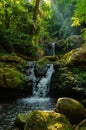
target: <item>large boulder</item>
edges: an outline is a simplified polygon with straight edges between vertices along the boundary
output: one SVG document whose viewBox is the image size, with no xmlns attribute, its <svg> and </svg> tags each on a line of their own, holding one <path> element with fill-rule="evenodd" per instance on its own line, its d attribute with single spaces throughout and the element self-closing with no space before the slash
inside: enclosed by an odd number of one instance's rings
<svg viewBox="0 0 86 130">
<path fill-rule="evenodd" d="M 62 39 L 57 41 L 55 45 L 56 45 L 55 48 L 56 55 L 57 54 L 63 54 L 69 51 L 82 46 L 84 42 L 83 38 L 79 35 L 72 35 L 70 36 L 66 39 Z"/>
<path fill-rule="evenodd" d="M 0 55 L 0 66 L 3 67 L 7 66 L 12 67 L 14 67 L 22 70 L 22 69 L 26 67 L 27 63 L 25 60 L 18 56 L 14 53 L 8 53 L 10 54 L 6 53 L 4 55 L 4 53 Z"/>
<path fill-rule="evenodd" d="M 62 40 L 58 40 L 55 45 L 55 53 L 56 55 L 60 54 L 64 54 L 67 50 L 67 44 L 66 46 L 67 43 L 65 39 L 60 39 Z"/>
<path fill-rule="evenodd" d="M 18 114 L 15 122 L 15 126 L 25 127 L 24 126 L 28 117 L 28 113 L 21 113 L 19 114 Z"/>
<path fill-rule="evenodd" d="M 38 60 L 37 60 L 36 64 L 37 62 L 35 69 L 35 74 L 37 77 L 42 76 L 44 76 L 45 75 L 48 68 L 48 64 L 50 64 L 55 62 L 60 59 L 59 58 L 58 56 L 44 56 L 44 57 Z"/>
<path fill-rule="evenodd" d="M 36 110 L 38 111 L 34 111 L 29 114 L 25 125 L 24 130 L 52 130 L 56 129 L 63 130 L 70 130 L 68 129 L 72 130 L 71 126 L 69 122 L 64 115 L 59 113 L 55 113 L 54 111 L 42 111 Z"/>
<path fill-rule="evenodd" d="M 58 66 L 59 67 L 55 66 L 55 70 L 53 74 L 51 79 L 50 90 L 49 92 L 50 96 L 57 97 L 66 96 L 78 99 L 78 97 L 81 98 L 85 98 L 86 96 L 86 87 L 85 89 L 86 83 L 86 72 L 84 68 L 83 69 L 81 68 L 71 68 L 73 69 L 66 67 L 62 67 L 58 65 Z"/>
<path fill-rule="evenodd" d="M 65 59 L 67 66 L 76 67 L 83 67 L 83 65 L 85 69 L 86 67 L 86 46 L 83 46 L 83 47 L 75 49 L 65 54 L 63 58 Z"/>
<path fill-rule="evenodd" d="M 82 121 L 82 119 L 85 119 L 86 113 L 86 111 L 83 105 L 79 102 L 78 101 L 71 98 L 63 97 L 64 98 L 59 98 L 57 101 L 56 108 L 56 112 L 59 112 L 66 115 L 72 123 L 80 123 L 78 122 Z"/>
<path fill-rule="evenodd" d="M 0 97 L 3 98 L 7 98 L 14 97 L 16 98 L 18 96 L 25 95 L 26 92 L 32 94 L 32 88 L 31 84 L 30 86 L 27 86 L 26 76 L 25 71 L 26 73 L 27 62 L 25 60 L 13 53 L 2 53 L 0 56 Z"/>
<path fill-rule="evenodd" d="M 84 42 L 84 39 L 79 35 L 72 35 L 70 36 L 66 39 L 67 43 L 67 50 L 70 51 L 71 50 L 82 46 Z"/>
<path fill-rule="evenodd" d="M 22 89 L 24 87 L 25 83 L 25 78 L 24 74 L 23 74 L 13 67 L 9 68 L 11 67 L 0 67 L 0 87 L 7 88 L 12 88 L 16 89 L 14 88 L 19 89 L 19 88 Z"/>
</svg>

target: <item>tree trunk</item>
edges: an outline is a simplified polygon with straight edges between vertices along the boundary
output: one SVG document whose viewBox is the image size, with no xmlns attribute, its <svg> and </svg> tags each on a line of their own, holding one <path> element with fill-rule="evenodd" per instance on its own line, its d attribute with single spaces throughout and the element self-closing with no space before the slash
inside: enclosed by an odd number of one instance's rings
<svg viewBox="0 0 86 130">
<path fill-rule="evenodd" d="M 30 35 L 33 36 L 35 32 L 35 26 L 34 25 L 36 24 L 38 13 L 39 15 L 39 8 L 40 0 L 36 0 L 35 9 L 34 8 L 33 20 L 33 24 L 31 26 Z"/>
</svg>

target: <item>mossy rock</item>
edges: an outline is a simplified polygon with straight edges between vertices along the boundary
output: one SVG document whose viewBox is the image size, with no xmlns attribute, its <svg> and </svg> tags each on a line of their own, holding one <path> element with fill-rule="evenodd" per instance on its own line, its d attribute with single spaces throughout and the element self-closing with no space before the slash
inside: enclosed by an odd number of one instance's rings
<svg viewBox="0 0 86 130">
<path fill-rule="evenodd" d="M 50 125 L 48 128 L 48 130 L 72 130 L 72 128 L 68 128 L 70 127 L 68 125 L 61 122 L 59 122 L 53 125 Z"/>
<path fill-rule="evenodd" d="M 24 88 L 24 87 L 26 83 L 25 79 L 25 75 L 21 73 L 21 72 L 14 68 L 13 68 L 4 67 L 0 68 L 0 86 L 4 88 L 13 88 L 20 89 Z"/>
<path fill-rule="evenodd" d="M 60 59 L 59 58 L 58 56 L 46 56 L 38 60 L 37 61 L 37 65 L 41 67 L 42 66 L 56 61 Z"/>
<path fill-rule="evenodd" d="M 78 97 L 84 99 L 86 92 L 85 85 L 86 87 L 86 70 L 83 66 L 83 68 L 78 68 L 76 67 L 75 69 L 75 67 L 71 69 L 72 68 L 64 67 L 64 64 L 57 64 L 55 65 L 54 63 L 54 67 L 55 71 L 52 76 L 50 90 L 49 92 L 51 97 L 52 96 L 56 97 L 54 96 L 58 97 L 56 96 L 61 97 L 66 97 L 64 96 L 71 97 L 77 99 Z"/>
<path fill-rule="evenodd" d="M 84 39 L 79 35 L 73 35 L 69 36 L 66 40 L 67 44 L 67 49 L 70 50 L 80 47 L 84 44 Z"/>
<path fill-rule="evenodd" d="M 56 126 L 58 128 L 59 126 L 59 130 L 72 130 L 71 125 L 67 119 L 64 115 L 59 113 L 55 113 L 54 111 L 42 111 L 36 110 L 38 111 L 34 111 L 29 114 L 25 125 L 24 130 L 54 130 Z"/>
<path fill-rule="evenodd" d="M 18 113 L 15 123 L 15 125 L 21 126 L 21 127 L 25 125 L 28 115 L 28 113 L 20 113 L 19 115 Z"/>
<path fill-rule="evenodd" d="M 50 63 L 48 59 L 45 57 L 42 58 L 38 60 L 37 59 L 37 64 L 40 68 L 41 67 L 49 63 Z"/>
<path fill-rule="evenodd" d="M 68 37 L 66 38 L 68 39 L 62 39 L 57 41 L 55 49 L 56 54 L 65 54 L 65 53 L 77 48 L 82 46 L 84 43 L 84 39 L 79 35 L 72 35 Z"/>
<path fill-rule="evenodd" d="M 18 56 L 14 53 L 9 53 L 11 54 L 5 53 L 4 53 L 0 55 L 0 67 L 4 67 L 8 66 L 11 67 L 15 67 L 21 69 L 25 67 L 26 67 L 27 63 L 25 60 Z"/>
<path fill-rule="evenodd" d="M 53 62 L 59 60 L 59 57 L 57 56 L 45 56 L 45 58 L 51 62 Z"/>
<path fill-rule="evenodd" d="M 71 98 L 63 97 L 64 98 L 59 98 L 57 101 L 56 108 L 56 112 L 59 112 L 66 115 L 72 123 L 77 123 L 81 121 L 81 120 L 85 118 L 86 112 L 86 111 L 84 107 L 81 103 L 76 100 Z"/>
<path fill-rule="evenodd" d="M 10 54 L 2 54 L 4 55 L 0 55 L 0 61 L 6 62 L 4 61 L 13 62 L 20 62 L 21 60 L 21 58 L 16 55 Z"/>
<path fill-rule="evenodd" d="M 86 46 L 83 46 L 83 47 L 75 49 L 69 52 L 64 55 L 63 59 L 65 59 L 67 66 L 78 67 L 83 67 L 83 65 L 85 69 L 86 65 Z"/>
<path fill-rule="evenodd" d="M 79 123 L 76 127 L 75 130 L 86 130 L 86 119 L 85 119 Z"/>
</svg>

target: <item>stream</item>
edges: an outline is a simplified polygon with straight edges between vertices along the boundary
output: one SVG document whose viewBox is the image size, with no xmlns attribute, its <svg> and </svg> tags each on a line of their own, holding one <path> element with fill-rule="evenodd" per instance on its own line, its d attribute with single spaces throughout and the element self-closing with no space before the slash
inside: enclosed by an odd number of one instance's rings
<svg viewBox="0 0 86 130">
<path fill-rule="evenodd" d="M 18 99 L 14 101 L 11 102 L 6 102 L 0 103 L 0 130 L 12 130 L 11 128 L 15 121 L 17 114 L 22 113 L 31 112 L 29 111 L 36 110 L 54 110 L 55 108 L 56 100 L 52 98 L 48 97 L 49 90 L 50 88 L 50 84 L 53 72 L 54 72 L 54 68 L 53 64 L 47 64 L 46 67 L 47 67 L 45 75 L 44 74 L 41 78 L 37 79 L 39 78 L 35 76 L 35 66 L 34 62 L 28 62 L 28 64 L 27 77 L 26 75 L 27 80 L 31 80 L 33 85 L 33 93 L 31 97 L 29 97 Z M 55 55 L 55 43 L 52 43 L 52 55 Z M 9 101 L 9 99 L 7 100 Z"/>
<path fill-rule="evenodd" d="M 10 103 L 6 103 L 0 104 L 0 105 L 2 108 L 2 110 L 0 112 L 0 130 L 10 130 L 16 118 L 17 114 L 22 113 L 30 112 L 32 110 L 54 110 L 55 108 L 55 104 L 56 100 L 52 98 L 49 97 L 43 98 L 36 97 L 38 98 L 32 97 L 26 97 L 28 98 L 17 99 L 17 100 Z"/>
</svg>

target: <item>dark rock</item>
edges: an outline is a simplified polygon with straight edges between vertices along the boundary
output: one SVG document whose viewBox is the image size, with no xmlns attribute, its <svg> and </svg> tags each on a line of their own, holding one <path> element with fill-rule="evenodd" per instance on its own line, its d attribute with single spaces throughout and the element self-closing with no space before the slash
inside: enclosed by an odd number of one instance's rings
<svg viewBox="0 0 86 130">
<path fill-rule="evenodd" d="M 85 119 L 79 123 L 76 127 L 75 130 L 86 130 L 86 119 Z"/>
<path fill-rule="evenodd" d="M 72 123 L 80 123 L 78 122 L 82 121 L 82 119 L 85 119 L 86 114 L 86 110 L 82 104 L 76 100 L 75 100 L 71 98 L 63 97 L 64 98 L 59 98 L 57 101 L 56 108 L 56 112 L 59 112 L 67 116 Z"/>
</svg>

